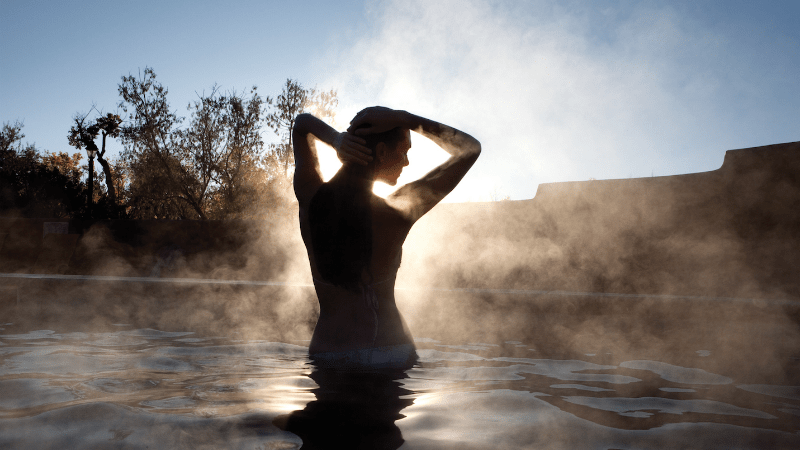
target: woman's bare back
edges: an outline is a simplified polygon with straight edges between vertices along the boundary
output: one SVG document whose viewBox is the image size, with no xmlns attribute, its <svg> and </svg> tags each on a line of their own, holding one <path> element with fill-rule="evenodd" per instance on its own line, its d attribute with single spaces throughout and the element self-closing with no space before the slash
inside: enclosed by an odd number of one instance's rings
<svg viewBox="0 0 800 450">
<path fill-rule="evenodd" d="M 333 285 L 322 279 L 316 266 L 309 232 L 308 211 L 301 206 L 300 221 L 301 232 L 311 261 L 311 269 L 320 307 L 320 314 L 309 349 L 309 353 L 335 352 L 361 348 L 381 347 L 414 343 L 411 335 L 396 305 L 394 294 L 395 282 L 402 255 L 402 245 L 410 229 L 410 224 L 382 198 L 374 196 L 372 202 L 372 256 L 368 270 L 363 275 L 364 286 L 362 292 L 356 293 Z"/>
</svg>

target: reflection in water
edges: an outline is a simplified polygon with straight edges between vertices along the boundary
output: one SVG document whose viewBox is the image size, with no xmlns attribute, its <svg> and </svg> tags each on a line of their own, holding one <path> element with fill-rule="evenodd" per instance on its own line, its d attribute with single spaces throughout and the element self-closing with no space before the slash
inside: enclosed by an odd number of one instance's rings
<svg viewBox="0 0 800 450">
<path fill-rule="evenodd" d="M 262 341 L 250 341 L 144 329 L 102 333 L 68 333 L 16 330 L 0 325 L 0 448 L 42 449 L 139 448 L 228 448 L 289 449 L 335 448 L 493 449 L 550 448 L 710 448 L 729 449 L 800 448 L 800 367 L 795 349 L 774 367 L 728 363 L 742 348 L 732 350 L 702 341 L 678 356 L 649 353 L 617 355 L 586 350 L 556 354 L 544 347 L 520 341 L 493 343 L 441 342 L 430 339 L 418 341 L 419 363 L 410 370 L 393 372 L 338 372 L 310 366 L 306 346 Z M 709 356 L 699 355 L 695 349 L 711 348 Z"/>
<path fill-rule="evenodd" d="M 405 442 L 395 421 L 405 417 L 400 411 L 413 403 L 412 392 L 402 387 L 400 380 L 408 377 L 404 370 L 392 370 L 351 372 L 320 368 L 316 368 L 309 376 L 319 385 L 312 391 L 317 398 L 302 409 L 287 415 L 278 416 L 273 422 L 277 427 L 298 435 L 303 441 L 303 449 L 397 449 Z"/>
</svg>

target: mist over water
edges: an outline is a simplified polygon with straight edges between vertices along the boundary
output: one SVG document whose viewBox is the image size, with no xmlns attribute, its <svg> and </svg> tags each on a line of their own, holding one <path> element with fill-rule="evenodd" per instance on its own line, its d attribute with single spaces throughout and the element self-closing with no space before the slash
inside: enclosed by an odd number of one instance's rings
<svg viewBox="0 0 800 450">
<path fill-rule="evenodd" d="M 304 346 L 256 340 L 203 336 L 190 332 L 169 332 L 118 325 L 114 331 L 57 333 L 43 330 L 13 335 L 2 327 L 0 398 L 0 445 L 15 448 L 300 448 L 332 448 L 352 448 L 369 441 L 376 448 L 471 449 L 560 448 L 793 448 L 798 441 L 796 418 L 800 411 L 798 387 L 774 385 L 762 381 L 744 384 L 735 373 L 717 374 L 701 362 L 725 357 L 712 351 L 693 352 L 682 366 L 649 359 L 612 363 L 606 354 L 586 354 L 572 358 L 548 356 L 525 341 L 455 344 L 429 339 L 418 340 L 420 363 L 412 370 L 396 373 L 347 373 L 308 369 Z"/>
<path fill-rule="evenodd" d="M 452 330 L 453 335 L 436 337 L 468 340 L 472 333 L 536 335 L 527 324 L 540 318 L 540 313 L 504 317 L 503 308 L 538 306 L 569 317 L 594 316 L 615 320 L 619 313 L 641 315 L 632 321 L 647 329 L 656 310 L 686 320 L 709 308 L 744 317 L 766 311 L 788 324 L 798 319 L 795 302 L 800 296 L 800 283 L 792 269 L 800 266 L 796 237 L 800 228 L 800 212 L 789 205 L 798 203 L 798 143 L 728 152 L 723 167 L 713 172 L 678 176 L 541 185 L 533 200 L 439 205 L 415 225 L 406 241 L 397 283 L 400 309 L 409 322 L 424 330 Z M 214 333 L 236 332 L 252 338 L 309 339 L 316 319 L 316 305 L 306 252 L 299 234 L 296 206 L 277 211 L 269 221 L 235 222 L 153 221 L 69 222 L 69 234 L 42 234 L 44 221 L 2 219 L 2 272 L 131 277 L 230 280 L 283 283 L 279 286 L 215 284 L 127 283 L 74 280 L 4 280 L 4 305 L 17 302 L 21 317 L 53 320 L 64 326 L 75 324 L 130 322 L 166 329 L 203 327 Z M 481 327 L 470 323 L 469 317 L 490 317 L 496 313 L 499 323 Z M 634 295 L 626 298 L 556 294 L 551 292 Z M 713 297 L 689 299 L 643 298 L 635 295 Z M 529 291 L 524 293 L 491 292 L 508 289 Z M 449 297 L 461 306 L 445 306 Z"/>
<path fill-rule="evenodd" d="M 680 411 L 687 404 L 655 399 L 689 394 L 695 412 L 711 407 L 680 385 L 635 384 L 616 400 L 583 395 L 608 386 L 582 383 L 582 376 L 612 370 L 615 377 L 650 371 L 667 380 L 693 380 L 709 386 L 734 384 L 760 395 L 736 395 L 735 407 L 764 411 L 764 392 L 777 395 L 790 411 L 797 411 L 795 388 L 800 384 L 800 283 L 794 275 L 800 265 L 797 238 L 800 233 L 800 213 L 795 208 L 800 193 L 798 143 L 729 152 L 718 171 L 680 176 L 542 185 L 533 200 L 440 205 L 415 225 L 406 241 L 397 283 L 397 302 L 426 358 L 439 364 L 490 359 L 487 368 L 502 363 L 523 378 L 544 361 L 581 361 L 593 363 L 546 389 L 548 403 L 566 411 L 583 408 L 579 417 L 614 428 L 649 429 L 664 422 L 584 411 L 642 411 L 657 403 L 663 411 Z M 193 338 L 227 337 L 237 342 L 276 342 L 305 348 L 316 321 L 317 307 L 305 250 L 299 235 L 296 209 L 288 209 L 263 222 L 69 222 L 67 234 L 43 234 L 44 220 L 0 219 L 0 272 L 143 278 L 136 282 L 114 280 L 1 278 L 2 335 L 23 335 L 32 331 L 111 333 L 126 328 L 193 333 Z M 724 423 L 745 427 L 771 427 L 770 418 L 725 415 Z M 95 372 L 97 362 L 89 357 L 74 361 L 76 371 Z M 511 401 L 542 407 L 540 397 Z M 44 396 L 62 395 L 43 386 L 38 392 Z M 461 366 L 452 376 L 470 378 Z M 174 279 L 206 280 L 183 284 Z M 425 434 L 411 429 L 406 437 Z M 423 394 L 414 405 L 424 407 Z"/>
</svg>

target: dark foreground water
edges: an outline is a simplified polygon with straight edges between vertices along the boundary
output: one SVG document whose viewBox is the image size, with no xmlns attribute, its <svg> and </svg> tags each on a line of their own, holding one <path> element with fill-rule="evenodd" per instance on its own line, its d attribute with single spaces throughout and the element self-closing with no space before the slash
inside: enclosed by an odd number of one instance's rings
<svg viewBox="0 0 800 450">
<path fill-rule="evenodd" d="M 60 449 L 67 448 L 230 448 L 255 449 L 332 448 L 476 449 L 521 448 L 610 449 L 649 448 L 800 448 L 800 386 L 768 384 L 752 377 L 755 367 L 741 368 L 748 378 L 742 382 L 735 368 L 724 374 L 700 369 L 721 356 L 706 348 L 689 348 L 681 366 L 651 358 L 617 360 L 610 354 L 587 353 L 560 357 L 524 342 L 446 342 L 418 339 L 420 364 L 405 372 L 343 373 L 320 371 L 309 365 L 303 343 L 282 343 L 199 336 L 189 332 L 169 332 L 118 325 L 118 331 L 93 333 L 19 329 L 8 323 L 0 326 L 0 448 Z"/>
</svg>

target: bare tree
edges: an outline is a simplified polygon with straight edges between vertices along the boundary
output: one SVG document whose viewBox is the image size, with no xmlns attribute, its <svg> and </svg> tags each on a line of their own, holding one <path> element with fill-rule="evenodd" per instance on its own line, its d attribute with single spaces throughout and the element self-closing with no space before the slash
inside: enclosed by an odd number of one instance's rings
<svg viewBox="0 0 800 450">
<path fill-rule="evenodd" d="M 11 124 L 7 122 L 3 124 L 2 132 L 0 132 L 0 152 L 7 152 L 21 147 L 21 141 L 25 136 L 22 132 L 23 124 L 16 120 L 15 123 Z"/>
<path fill-rule="evenodd" d="M 112 167 L 105 158 L 106 148 L 106 137 L 119 137 L 120 129 L 120 125 L 122 121 L 119 115 L 110 113 L 99 117 L 92 123 L 87 124 L 86 120 L 90 113 L 83 115 L 77 114 L 74 118 L 74 124 L 71 128 L 68 136 L 68 140 L 71 145 L 79 150 L 83 148 L 97 152 L 97 158 L 102 167 L 106 184 L 106 191 L 110 205 L 118 205 L 116 184 L 116 178 L 112 172 Z M 94 140 L 102 132 L 102 142 L 101 147 L 99 150 Z"/>
<path fill-rule="evenodd" d="M 179 132 L 179 146 L 183 159 L 190 161 L 196 176 L 209 198 L 209 213 L 215 217 L 240 217 L 258 203 L 256 197 L 256 178 L 266 176 L 263 167 L 263 142 L 260 135 L 262 100 L 254 86 L 251 90 L 249 99 L 242 94 L 232 92 L 221 96 L 216 85 L 210 95 L 203 95 L 189 108 L 193 111 L 191 123 L 188 128 Z"/>
<path fill-rule="evenodd" d="M 318 91 L 317 88 L 306 89 L 297 80 L 287 79 L 281 94 L 276 99 L 266 98 L 266 103 L 272 107 L 265 120 L 268 126 L 280 137 L 281 141 L 275 144 L 270 144 L 270 151 L 283 167 L 283 174 L 288 180 L 290 176 L 289 167 L 294 165 L 292 146 L 292 130 L 297 116 L 302 113 L 309 112 L 322 119 L 331 119 L 334 114 L 334 109 L 338 104 L 337 91 Z"/>
<path fill-rule="evenodd" d="M 167 218 L 217 218 L 240 217 L 253 207 L 253 180 L 264 174 L 263 142 L 260 133 L 262 106 L 263 101 L 254 86 L 247 97 L 232 91 L 223 95 L 217 86 L 213 87 L 210 94 L 198 94 L 198 99 L 189 105 L 190 121 L 185 128 L 179 126 L 184 120 L 171 111 L 167 99 L 167 89 L 157 82 L 153 69 L 146 68 L 143 75 L 123 77 L 119 90 L 122 100 L 120 106 L 127 114 L 128 125 L 122 128 L 123 154 L 131 173 L 130 194 L 136 216 Z"/>
<path fill-rule="evenodd" d="M 181 163 L 176 141 L 175 129 L 182 121 L 170 108 L 167 98 L 168 90 L 157 81 L 155 72 L 148 66 L 138 78 L 132 75 L 124 76 L 118 90 L 122 100 L 118 106 L 127 114 L 128 125 L 122 127 L 121 138 L 124 146 L 123 159 L 129 164 L 134 180 L 130 191 L 136 206 L 147 205 L 158 207 L 149 208 L 156 218 L 206 218 L 202 205 L 204 192 L 198 188 L 198 184 L 192 173 L 192 168 Z"/>
</svg>

